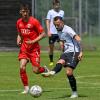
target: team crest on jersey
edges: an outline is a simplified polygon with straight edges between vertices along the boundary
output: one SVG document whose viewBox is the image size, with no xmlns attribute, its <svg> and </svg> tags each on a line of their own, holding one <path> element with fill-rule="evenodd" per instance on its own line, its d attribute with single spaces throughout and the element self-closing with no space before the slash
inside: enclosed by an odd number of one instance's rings
<svg viewBox="0 0 100 100">
<path fill-rule="evenodd" d="M 22 25 L 20 22 L 19 27 L 23 27 L 23 23 Z"/>
</svg>

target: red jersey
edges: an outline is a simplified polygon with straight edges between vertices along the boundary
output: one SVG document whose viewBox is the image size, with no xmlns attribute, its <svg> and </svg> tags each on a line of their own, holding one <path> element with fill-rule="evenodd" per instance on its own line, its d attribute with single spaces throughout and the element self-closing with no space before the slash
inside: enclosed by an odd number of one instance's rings
<svg viewBox="0 0 100 100">
<path fill-rule="evenodd" d="M 40 49 L 40 47 L 38 43 L 39 42 L 37 42 L 33 44 L 29 44 L 25 43 L 25 41 L 32 40 L 36 39 L 44 30 L 42 26 L 40 25 L 39 21 L 31 16 L 28 21 L 29 22 L 24 22 L 21 17 L 17 22 L 17 29 L 21 36 L 23 41 L 22 40 L 21 50 L 24 51 L 34 51 L 38 49 Z"/>
</svg>

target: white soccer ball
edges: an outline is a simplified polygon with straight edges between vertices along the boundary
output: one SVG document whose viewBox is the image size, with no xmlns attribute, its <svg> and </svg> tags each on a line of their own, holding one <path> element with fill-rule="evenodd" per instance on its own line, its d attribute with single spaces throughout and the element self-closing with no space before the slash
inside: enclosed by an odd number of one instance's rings
<svg viewBox="0 0 100 100">
<path fill-rule="evenodd" d="M 35 97 L 39 97 L 42 93 L 42 88 L 40 86 L 36 85 L 35 85 L 31 87 L 30 90 L 30 94 Z"/>
</svg>

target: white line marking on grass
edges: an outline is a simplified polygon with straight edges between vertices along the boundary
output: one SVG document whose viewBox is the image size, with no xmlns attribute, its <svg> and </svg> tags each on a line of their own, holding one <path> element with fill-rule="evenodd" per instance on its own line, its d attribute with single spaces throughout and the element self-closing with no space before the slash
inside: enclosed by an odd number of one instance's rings
<svg viewBox="0 0 100 100">
<path fill-rule="evenodd" d="M 47 88 L 42 90 L 45 90 L 43 91 L 50 90 L 62 90 L 71 89 L 69 88 Z M 15 89 L 17 90 L 0 90 L 0 92 L 20 92 L 22 90 L 18 89 L 20 90 Z M 85 88 L 96 89 L 94 88 L 99 89 L 100 89 L 100 87 L 77 87 L 80 88 Z"/>
<path fill-rule="evenodd" d="M 86 76 L 76 76 L 76 79 L 87 78 L 89 78 L 100 77 L 100 75 L 88 75 Z M 57 81 L 55 82 L 59 81 L 60 82 L 64 82 L 61 80 L 66 80 L 66 78 L 61 78 L 60 80 L 56 79 L 55 80 L 53 79 L 47 81 L 53 82 L 54 80 L 54 82 Z M 56 76 L 55 75 L 55 77 L 56 77 Z"/>
<path fill-rule="evenodd" d="M 48 88 L 46 89 L 43 90 L 62 90 L 71 89 L 69 88 Z M 93 88 L 100 89 L 100 87 L 77 87 L 80 88 L 88 88 L 95 89 Z"/>
<path fill-rule="evenodd" d="M 13 92 L 22 91 L 20 90 L 16 90 L 18 89 L 14 90 L 0 90 L 0 92 Z"/>
<path fill-rule="evenodd" d="M 86 76 L 78 76 L 75 78 L 88 78 L 95 77 L 99 77 L 100 75 L 88 75 Z"/>
<path fill-rule="evenodd" d="M 100 85 L 100 83 L 98 82 L 93 83 L 92 81 L 92 83 L 88 82 L 77 81 L 77 83 L 87 84 L 90 85 L 88 84 L 95 85 Z"/>
<path fill-rule="evenodd" d="M 79 76 L 75 77 L 78 79 L 79 78 L 86 78 L 99 77 L 100 75 L 90 75 L 86 76 Z M 3 90 L 0 90 L 0 92 L 18 92 L 22 90 L 20 89 L 16 90 L 18 89 L 12 90 L 8 90 L 10 89 L 6 90 L 5 88 L 5 90 L 1 89 Z M 76 81 L 79 83 L 85 84 L 83 83 L 87 84 L 96 85 L 100 85 L 99 81 L 98 83 L 94 82 L 96 83 L 91 82 L 93 83 L 88 82 Z M 69 88 L 48 88 L 45 90 L 51 90 L 49 89 L 54 90 L 58 90 L 71 89 Z M 92 86 L 89 86 L 85 87 L 77 87 L 80 88 L 92 88 L 95 89 L 93 88 L 100 89 L 100 87 L 93 86 L 91 87 Z M 61 80 L 54 80 L 56 81 L 60 81 L 63 82 Z M 64 80 L 64 79 L 63 78 L 63 80 Z M 52 81 L 53 81 L 53 80 L 52 79 Z"/>
</svg>

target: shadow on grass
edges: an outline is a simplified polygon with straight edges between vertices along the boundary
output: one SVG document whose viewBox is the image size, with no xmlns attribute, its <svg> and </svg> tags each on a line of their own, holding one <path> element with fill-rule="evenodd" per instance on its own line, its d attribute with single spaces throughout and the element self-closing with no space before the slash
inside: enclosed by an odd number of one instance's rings
<svg viewBox="0 0 100 100">
<path fill-rule="evenodd" d="M 56 97 L 52 97 L 48 98 L 53 100 L 54 99 L 59 99 L 57 100 L 61 99 L 63 100 L 64 99 L 68 99 L 69 98 L 70 100 L 70 95 L 64 95 L 62 96 Z M 78 99 L 79 98 L 87 98 L 89 96 L 83 95 L 79 95 Z"/>
</svg>

